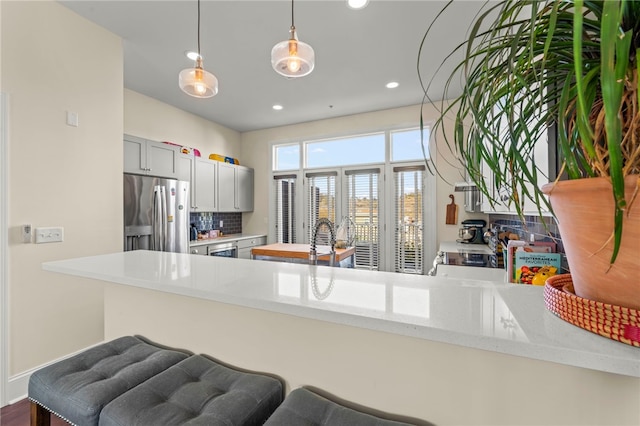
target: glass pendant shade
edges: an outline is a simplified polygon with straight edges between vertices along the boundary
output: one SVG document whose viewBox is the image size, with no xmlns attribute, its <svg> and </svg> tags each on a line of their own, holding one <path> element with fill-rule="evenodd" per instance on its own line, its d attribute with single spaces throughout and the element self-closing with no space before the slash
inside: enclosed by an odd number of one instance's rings
<svg viewBox="0 0 640 426">
<path fill-rule="evenodd" d="M 271 53 L 271 60 L 273 69 L 278 73 L 286 77 L 300 77 L 308 75 L 313 71 L 315 64 L 315 56 L 313 48 L 309 45 L 298 40 L 296 35 L 295 28 L 290 29 L 291 39 L 283 41 L 274 46 Z"/>
<path fill-rule="evenodd" d="M 191 96 L 199 98 L 207 98 L 215 96 L 218 92 L 218 81 L 216 77 L 202 68 L 202 59 L 198 57 L 194 68 L 188 68 L 181 71 L 179 75 L 179 88 Z"/>
</svg>

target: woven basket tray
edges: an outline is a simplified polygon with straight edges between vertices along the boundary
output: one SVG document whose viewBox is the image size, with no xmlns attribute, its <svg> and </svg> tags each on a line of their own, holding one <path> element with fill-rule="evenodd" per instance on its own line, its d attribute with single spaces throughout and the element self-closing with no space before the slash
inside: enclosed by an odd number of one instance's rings
<svg viewBox="0 0 640 426">
<path fill-rule="evenodd" d="M 605 337 L 640 348 L 640 311 L 634 309 L 622 307 L 586 299 L 575 295 L 570 274 L 563 274 L 548 278 L 544 288 L 544 298 L 546 307 L 557 316 L 570 323 Z"/>
</svg>

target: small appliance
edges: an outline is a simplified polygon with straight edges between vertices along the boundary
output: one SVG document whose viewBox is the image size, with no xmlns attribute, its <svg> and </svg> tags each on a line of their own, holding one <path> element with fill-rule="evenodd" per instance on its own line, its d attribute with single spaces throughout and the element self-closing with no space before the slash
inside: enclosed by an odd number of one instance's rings
<svg viewBox="0 0 640 426">
<path fill-rule="evenodd" d="M 459 238 L 458 242 L 462 243 L 477 244 L 485 244 L 484 237 L 484 229 L 486 226 L 486 221 L 481 219 L 469 219 L 462 222 L 462 228 L 459 229 Z"/>
</svg>

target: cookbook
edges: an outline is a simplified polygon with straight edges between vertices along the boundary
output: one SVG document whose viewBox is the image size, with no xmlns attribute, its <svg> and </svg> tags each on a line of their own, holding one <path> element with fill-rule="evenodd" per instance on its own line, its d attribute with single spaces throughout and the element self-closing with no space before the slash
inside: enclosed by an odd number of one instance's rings
<svg viewBox="0 0 640 426">
<path fill-rule="evenodd" d="M 547 278 L 558 274 L 561 268 L 561 254 L 557 253 L 551 253 L 516 251 L 514 264 L 515 274 L 515 283 L 533 285 L 544 285 Z"/>
</svg>

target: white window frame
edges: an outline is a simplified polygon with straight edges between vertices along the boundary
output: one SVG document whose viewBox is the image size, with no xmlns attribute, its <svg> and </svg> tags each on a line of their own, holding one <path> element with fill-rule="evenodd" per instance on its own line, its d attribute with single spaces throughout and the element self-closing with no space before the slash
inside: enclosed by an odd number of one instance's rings
<svg viewBox="0 0 640 426">
<path fill-rule="evenodd" d="M 341 176 L 347 176 L 350 174 L 357 174 L 358 171 L 366 171 L 374 169 L 379 169 L 378 188 L 378 242 L 379 246 L 378 251 L 378 271 L 385 271 L 386 265 L 385 263 L 386 255 L 384 248 L 386 245 L 386 235 L 385 228 L 387 221 L 385 197 L 386 190 L 385 183 L 386 176 L 384 163 L 379 164 L 363 166 L 346 166 L 341 168 Z M 343 216 L 345 216 L 348 210 L 348 179 L 343 179 L 342 192 L 342 196 Z"/>
<path fill-rule="evenodd" d="M 342 204 L 340 199 L 338 199 L 338 193 L 342 187 L 342 177 L 340 172 L 340 168 L 336 167 L 337 168 L 322 168 L 306 169 L 304 170 L 303 209 L 303 217 L 304 243 L 310 243 L 310 234 L 316 223 L 309 223 L 309 198 L 307 192 L 309 185 L 309 177 L 306 175 L 325 175 L 323 174 L 331 175 L 335 174 L 335 185 L 334 190 L 336 198 L 335 201 L 335 221 L 339 220 L 342 216 Z"/>
<path fill-rule="evenodd" d="M 267 232 L 267 237 L 269 242 L 273 242 L 277 241 L 276 222 L 276 204 L 273 195 L 275 176 L 286 175 L 295 175 L 297 184 L 295 194 L 295 199 L 300 200 L 304 197 L 303 186 L 303 175 L 301 170 L 289 170 L 287 171 L 273 171 L 270 177 L 268 203 L 268 222 L 270 225 Z M 304 219 L 302 207 L 302 203 L 299 202 L 294 205 L 294 214 L 296 218 L 296 224 L 295 231 L 297 243 L 304 243 L 304 230 L 303 225 Z"/>
<path fill-rule="evenodd" d="M 283 141 L 271 142 L 270 147 L 271 180 L 274 175 L 291 174 L 297 174 L 297 182 L 304 182 L 306 172 L 319 172 L 329 170 L 339 170 L 336 183 L 336 188 L 342 188 L 343 183 L 341 177 L 345 169 L 352 170 L 364 168 L 378 167 L 380 163 L 349 165 L 338 166 L 329 168 L 305 168 L 305 143 L 333 139 L 347 138 L 378 133 L 382 130 L 376 130 L 352 134 L 336 135 L 309 140 L 301 137 L 299 142 Z M 381 224 L 382 229 L 380 237 L 380 243 L 384 251 L 380 253 L 379 271 L 393 271 L 395 267 L 394 247 L 391 243 L 395 241 L 394 226 L 389 226 L 389 220 L 395 217 L 395 205 L 385 200 L 394 194 L 393 168 L 401 166 L 425 165 L 425 160 L 411 161 L 391 161 L 391 132 L 417 129 L 415 126 L 389 127 L 383 131 L 385 135 L 385 161 L 379 188 L 383 193 L 380 199 L 381 206 L 379 214 L 383 216 L 384 220 Z M 437 176 L 428 172 L 429 166 L 424 174 L 423 209 L 425 217 L 423 224 L 423 262 L 425 269 L 424 273 L 429 270 L 431 263 L 437 252 L 437 213 L 436 196 Z M 297 170 L 273 170 L 275 147 L 279 145 L 290 145 L 298 143 L 300 147 L 300 160 L 301 168 Z M 307 202 L 305 195 L 305 183 L 296 187 L 296 198 L 303 201 L 297 203 L 295 211 L 297 220 L 296 228 L 299 243 L 309 243 L 306 239 L 308 235 L 307 226 L 313 226 L 306 223 Z M 270 194 L 269 199 L 269 227 L 267 235 L 270 242 L 275 241 L 275 202 Z M 342 201 L 336 207 L 336 218 L 340 219 L 343 215 L 342 208 Z M 437 158 L 433 157 L 428 160 L 434 164 Z M 429 141 L 425 141 L 425 148 L 429 147 Z M 425 127 L 431 127 L 429 123 L 425 123 Z M 300 237 L 305 238 L 303 242 Z M 430 137 L 434 136 L 429 132 Z"/>
</svg>

